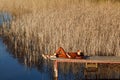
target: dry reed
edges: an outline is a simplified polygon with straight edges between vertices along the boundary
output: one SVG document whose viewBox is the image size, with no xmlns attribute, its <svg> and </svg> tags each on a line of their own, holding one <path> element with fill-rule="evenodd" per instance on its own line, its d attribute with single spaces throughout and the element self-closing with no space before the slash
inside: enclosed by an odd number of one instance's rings
<svg viewBox="0 0 120 80">
<path fill-rule="evenodd" d="M 37 62 L 41 54 L 46 54 L 44 53 L 52 54 L 58 47 L 62 47 L 67 51 L 76 51 L 80 48 L 85 54 L 86 55 L 105 55 L 110 56 L 108 55 L 120 56 L 120 20 L 119 15 L 120 17 L 120 12 L 119 3 L 113 3 L 109 1 L 102 3 L 98 4 L 89 2 L 90 1 L 78 0 L 65 0 L 67 1 L 61 0 L 63 1 L 59 0 L 58 1 L 54 0 L 50 1 L 46 0 L 42 2 L 37 0 L 34 1 L 32 0 L 27 4 L 28 1 L 26 0 L 22 1 L 23 0 L 21 0 L 19 4 L 17 0 L 12 2 L 17 5 L 13 5 L 18 7 L 17 8 L 18 12 L 13 8 L 11 6 L 11 12 L 15 12 L 14 14 L 19 14 L 17 18 L 18 19 L 13 20 L 10 31 L 4 31 L 5 33 L 4 34 L 12 45 L 12 49 L 16 54 L 17 55 L 24 55 L 26 59 L 30 59 L 25 61 L 30 61 Z M 19 15 L 20 11 L 19 13 L 20 10 L 22 14 L 24 13 L 24 15 Z M 26 14 L 25 10 L 29 12 Z M 23 1 L 23 5 L 21 5 Z M 14 10 L 16 11 L 12 11 L 12 9 Z M 41 6 L 37 6 L 40 5 L 41 3 Z M 25 4 L 24 1 L 26 2 Z M 31 4 L 33 5 L 28 5 Z"/>
</svg>

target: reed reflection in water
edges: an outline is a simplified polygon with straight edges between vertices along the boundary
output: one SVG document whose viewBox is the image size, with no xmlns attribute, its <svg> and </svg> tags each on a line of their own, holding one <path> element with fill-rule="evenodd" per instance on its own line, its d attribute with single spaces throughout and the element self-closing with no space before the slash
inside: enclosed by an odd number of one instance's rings
<svg viewBox="0 0 120 80">
<path fill-rule="evenodd" d="M 100 64 L 99 63 L 98 68 L 90 68 L 86 69 L 84 64 L 76 63 L 70 63 L 72 64 L 66 63 L 60 63 L 59 67 L 59 71 L 60 75 L 58 75 L 60 79 L 62 76 L 62 80 L 77 80 L 86 79 L 84 80 L 89 79 L 111 79 L 115 80 L 115 79 L 119 80 L 120 78 L 120 64 Z"/>
<path fill-rule="evenodd" d="M 74 80 L 89 79 L 120 79 L 120 64 L 100 64 L 98 65 L 98 69 L 93 70 L 95 69 L 93 69 L 89 71 L 89 70 L 85 68 L 85 64 L 75 63 L 58 63 L 58 80 Z M 33 51 L 29 51 L 29 55 L 26 55 L 26 53 L 22 51 L 18 50 L 20 49 L 18 47 L 17 50 L 15 50 L 12 48 L 10 43 L 6 42 L 6 40 L 4 40 L 4 42 L 13 54 L 15 59 L 16 57 L 20 63 L 24 63 L 24 65 L 25 65 L 29 68 L 37 68 L 37 70 L 43 73 L 48 73 L 45 77 L 49 75 L 53 80 L 54 75 L 53 68 L 53 62 L 48 60 L 44 60 L 41 56 L 42 55 L 37 56 L 33 54 L 35 53 Z"/>
<path fill-rule="evenodd" d="M 51 78 L 52 73 L 53 72 L 48 70 L 51 70 L 50 67 L 49 67 L 44 64 L 42 64 L 42 70 L 41 67 L 36 65 L 37 66 L 33 66 L 29 67 L 25 65 L 24 64 L 24 58 L 17 56 L 17 57 L 12 53 L 7 50 L 9 49 L 6 49 L 6 46 L 8 45 L 4 45 L 1 38 L 0 39 L 0 80 L 53 80 L 52 76 Z"/>
</svg>

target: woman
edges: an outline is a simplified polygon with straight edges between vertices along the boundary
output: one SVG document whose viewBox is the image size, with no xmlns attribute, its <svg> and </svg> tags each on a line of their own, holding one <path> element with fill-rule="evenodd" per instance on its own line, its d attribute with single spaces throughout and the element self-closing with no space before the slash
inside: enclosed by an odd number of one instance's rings
<svg viewBox="0 0 120 80">
<path fill-rule="evenodd" d="M 61 47 L 59 48 L 55 51 L 54 55 L 42 55 L 45 59 L 49 58 L 47 59 L 52 58 L 65 58 L 78 59 L 83 59 L 84 57 L 83 51 L 82 53 L 81 50 L 79 50 L 76 52 L 65 52 L 63 48 Z"/>
<path fill-rule="evenodd" d="M 84 55 L 81 51 L 81 50 L 76 51 L 78 52 L 65 52 L 63 48 L 62 47 L 58 48 L 55 52 L 54 56 L 56 56 L 58 58 L 70 58 L 74 59 L 77 58 L 77 59 L 81 59 L 85 56 Z"/>
</svg>

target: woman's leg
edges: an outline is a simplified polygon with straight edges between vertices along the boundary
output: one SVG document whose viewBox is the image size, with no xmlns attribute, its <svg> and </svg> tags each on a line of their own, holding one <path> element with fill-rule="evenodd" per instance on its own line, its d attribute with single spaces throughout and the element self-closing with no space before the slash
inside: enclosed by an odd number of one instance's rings
<svg viewBox="0 0 120 80">
<path fill-rule="evenodd" d="M 67 58 L 66 53 L 62 47 L 58 48 L 56 51 L 56 55 L 57 57 L 61 57 L 66 58 L 66 56 Z"/>
<path fill-rule="evenodd" d="M 59 48 L 55 51 L 57 55 L 58 54 L 62 54 L 60 53 L 65 54 L 66 53 L 62 47 Z"/>
</svg>

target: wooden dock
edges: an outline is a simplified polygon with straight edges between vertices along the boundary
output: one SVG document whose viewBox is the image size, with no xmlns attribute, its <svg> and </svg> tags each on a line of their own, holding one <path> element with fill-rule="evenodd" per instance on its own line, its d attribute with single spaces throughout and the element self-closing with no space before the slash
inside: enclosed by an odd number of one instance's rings
<svg viewBox="0 0 120 80">
<path fill-rule="evenodd" d="M 58 63 L 61 62 L 68 62 L 81 63 L 85 63 L 86 68 L 92 67 L 97 68 L 98 68 L 98 64 L 120 64 L 120 55 L 119 57 L 115 56 L 93 56 L 89 57 L 85 57 L 85 59 L 73 59 L 59 58 L 50 58 L 50 60 L 54 61 L 54 76 L 56 79 L 57 80 L 58 76 Z"/>
<path fill-rule="evenodd" d="M 77 62 L 82 63 L 95 63 L 108 64 L 106 63 L 113 64 L 120 64 L 120 55 L 119 57 L 115 56 L 90 56 L 92 57 L 88 57 L 84 59 L 72 59 L 58 58 L 51 58 L 49 59 L 54 61 L 61 62 L 76 62 L 79 63 Z"/>
</svg>

